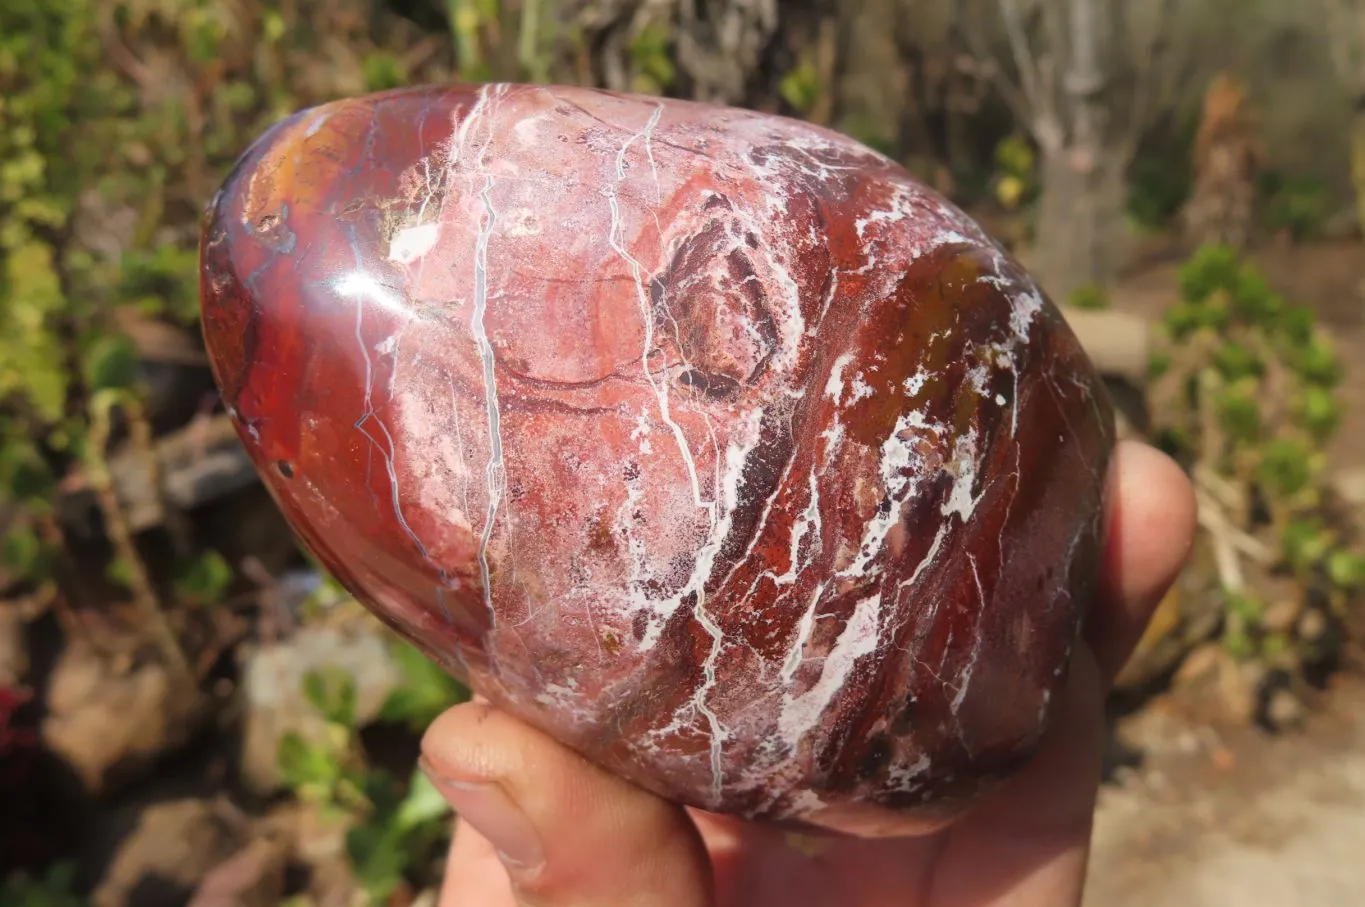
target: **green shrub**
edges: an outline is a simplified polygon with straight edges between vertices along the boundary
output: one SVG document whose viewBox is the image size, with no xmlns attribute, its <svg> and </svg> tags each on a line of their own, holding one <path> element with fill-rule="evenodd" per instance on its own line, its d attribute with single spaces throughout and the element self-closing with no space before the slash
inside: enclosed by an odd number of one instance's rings
<svg viewBox="0 0 1365 907">
<path fill-rule="evenodd" d="M 1224 643 L 1234 655 L 1283 660 L 1318 643 L 1261 627 L 1254 580 L 1283 575 L 1297 580 L 1305 604 L 1312 597 L 1324 597 L 1339 614 L 1361 584 L 1362 557 L 1355 542 L 1330 519 L 1323 452 L 1340 422 L 1341 404 L 1335 390 L 1341 376 L 1341 364 L 1327 336 L 1316 327 L 1311 311 L 1279 297 L 1260 273 L 1227 247 L 1210 246 L 1199 249 L 1179 271 L 1180 300 L 1166 311 L 1160 326 L 1161 347 L 1152 360 L 1154 422 L 1165 447 L 1190 467 L 1201 490 L 1201 506 L 1218 512 L 1212 523 L 1224 525 L 1225 541 L 1246 555 L 1248 550 L 1270 552 L 1248 561 L 1244 585 L 1224 575 Z"/>
<path fill-rule="evenodd" d="M 1317 178 L 1292 176 L 1275 171 L 1263 173 L 1259 183 L 1262 217 L 1265 226 L 1273 232 L 1286 232 L 1296 240 L 1305 240 L 1317 235 L 1331 213 L 1331 194 L 1326 183 Z"/>
<path fill-rule="evenodd" d="M 355 684 L 349 675 L 340 667 L 310 673 L 304 680 L 304 696 L 325 722 L 325 731 L 316 739 L 307 740 L 293 732 L 280 740 L 278 759 L 279 774 L 300 800 L 318 807 L 324 820 L 344 828 L 346 853 L 359 884 L 372 904 L 385 904 L 406 880 L 427 871 L 450 832 L 450 808 L 425 774 L 417 769 L 404 781 L 368 764 L 357 725 Z"/>
</svg>

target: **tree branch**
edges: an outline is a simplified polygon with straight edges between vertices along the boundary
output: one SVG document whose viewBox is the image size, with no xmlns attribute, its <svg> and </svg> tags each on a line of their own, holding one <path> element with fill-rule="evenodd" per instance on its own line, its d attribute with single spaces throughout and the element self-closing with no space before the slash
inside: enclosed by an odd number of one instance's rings
<svg viewBox="0 0 1365 907">
<path fill-rule="evenodd" d="M 1124 142 L 1135 142 L 1143 129 L 1149 124 L 1152 114 L 1169 103 L 1186 68 L 1170 64 L 1175 18 L 1175 0 L 1158 0 L 1152 39 L 1143 53 L 1130 63 L 1133 81 L 1133 96 L 1124 138 Z"/>
<path fill-rule="evenodd" d="M 113 397 L 97 397 L 90 405 L 90 430 L 84 467 L 104 519 L 106 531 L 116 553 L 127 573 L 127 585 L 142 614 L 145 628 L 154 644 L 159 648 L 168 668 L 179 678 L 189 675 L 188 662 L 179 640 L 169 622 L 146 565 L 137 547 L 133 530 L 128 522 L 123 504 L 119 499 L 105 450 L 110 434 Z M 136 408 L 137 404 L 130 400 L 122 400 L 125 409 Z"/>
<path fill-rule="evenodd" d="M 259 479 L 227 416 L 217 416 L 193 422 L 181 431 L 158 440 L 147 453 L 134 449 L 126 449 L 112 454 L 108 460 L 108 473 L 129 527 L 135 533 L 161 524 L 167 507 L 180 511 L 190 510 L 255 484 Z M 67 524 L 80 525 L 94 502 L 92 485 L 88 474 L 74 474 L 62 482 L 57 513 Z M 156 458 L 156 470 L 148 469 L 148 454 Z"/>
<path fill-rule="evenodd" d="M 1006 35 L 1020 80 L 1023 93 L 1031 107 L 1034 119 L 1047 114 L 1052 106 L 1044 96 L 1041 84 L 1042 77 L 1038 62 L 1030 49 L 1027 32 L 1018 0 L 999 0 L 1001 13 Z"/>
<path fill-rule="evenodd" d="M 1000 94 L 1006 105 L 1017 120 L 1031 130 L 1035 111 L 1022 89 L 1009 78 L 994 57 L 988 45 L 977 29 L 963 24 L 960 17 L 952 29 L 962 41 L 978 69 L 978 76 L 989 80 Z"/>
<path fill-rule="evenodd" d="M 1056 98 L 1056 76 L 1058 69 L 1066 68 L 1063 61 L 1070 61 L 1076 49 L 1071 41 L 1067 25 L 1067 17 L 1063 13 L 1063 4 L 1067 0 L 1040 0 L 1047 45 L 1051 50 L 1051 58 L 1047 66 L 1047 72 L 1040 76 L 1041 80 L 1046 82 L 1044 89 L 1049 98 Z"/>
</svg>

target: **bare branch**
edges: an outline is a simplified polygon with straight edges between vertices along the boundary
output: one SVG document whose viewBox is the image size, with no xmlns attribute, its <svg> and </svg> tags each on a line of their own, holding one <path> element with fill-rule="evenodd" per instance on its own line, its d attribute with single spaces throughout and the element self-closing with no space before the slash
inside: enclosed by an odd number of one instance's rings
<svg viewBox="0 0 1365 907">
<path fill-rule="evenodd" d="M 111 454 L 107 460 L 110 479 L 130 529 L 137 533 L 161 524 L 168 510 L 187 511 L 258 483 L 257 475 L 227 416 L 201 418 L 180 431 L 158 440 L 149 452 L 125 449 Z M 87 474 L 77 473 L 67 477 L 60 486 L 58 514 L 69 525 L 80 525 L 94 502 L 94 488 Z M 149 453 L 157 459 L 156 470 L 148 470 L 147 457 Z"/>
<path fill-rule="evenodd" d="M 1043 111 L 1045 102 L 1041 94 L 1040 77 L 1038 65 L 1030 49 L 1028 38 L 1018 0 L 999 0 L 1003 23 L 1024 94 L 1033 109 L 1035 116 Z"/>
<path fill-rule="evenodd" d="M 989 80 L 997 90 L 1017 121 L 1031 129 L 1036 113 L 1022 89 L 1012 81 L 995 59 L 989 47 L 978 30 L 965 24 L 960 19 L 954 25 L 953 30 L 962 40 L 968 52 L 974 59 L 977 77 Z"/>
<path fill-rule="evenodd" d="M 1133 97 L 1124 141 L 1132 142 L 1148 124 L 1154 112 L 1170 102 L 1182 80 L 1187 67 L 1171 64 L 1174 28 L 1176 19 L 1176 0 L 1158 0 L 1159 5 L 1155 11 L 1156 18 L 1152 38 L 1145 51 L 1132 61 Z"/>
<path fill-rule="evenodd" d="M 141 616 L 153 642 L 160 650 L 168 668 L 179 678 L 187 677 L 189 669 L 185 654 L 163 608 L 163 604 L 136 544 L 133 531 L 126 518 L 126 512 L 118 497 L 106 454 L 111 422 L 110 405 L 107 398 L 92 404 L 88 448 L 85 458 L 85 469 L 105 522 L 105 528 L 115 551 L 128 574 L 128 586 L 134 600 L 142 612 Z M 146 426 L 139 407 L 124 400 L 124 410 L 135 411 L 132 423 L 136 432 L 139 424 Z M 151 446 L 149 438 L 140 438 L 137 447 Z"/>
<path fill-rule="evenodd" d="M 1066 19 L 1062 8 L 1065 0 L 1041 0 L 1042 13 L 1047 45 L 1050 49 L 1054 63 L 1053 70 L 1060 68 L 1062 60 L 1069 60 L 1075 48 L 1070 45 Z M 1050 90 L 1055 91 L 1055 80 Z"/>
<path fill-rule="evenodd" d="M 1060 114 L 1057 109 L 1059 94 L 1058 90 L 1061 71 L 1065 69 L 1071 53 L 1066 18 L 1063 14 L 1062 5 L 1066 0 L 1039 0 L 1042 14 L 1046 46 L 1051 52 L 1039 61 L 1039 80 L 1042 94 L 1049 104 L 1050 110 L 1047 114 L 1057 122 L 1057 129 L 1061 130 Z"/>
</svg>

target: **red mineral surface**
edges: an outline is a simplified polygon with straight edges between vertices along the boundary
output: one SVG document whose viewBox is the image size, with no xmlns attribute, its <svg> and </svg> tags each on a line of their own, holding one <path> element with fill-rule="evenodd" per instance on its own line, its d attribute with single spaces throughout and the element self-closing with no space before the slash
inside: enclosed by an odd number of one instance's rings
<svg viewBox="0 0 1365 907">
<path fill-rule="evenodd" d="M 966 216 L 886 158 L 837 133 L 772 115 L 577 88 L 491 85 L 407 89 L 329 104 L 289 117 L 250 148 L 209 207 L 202 246 L 203 322 L 216 376 L 243 440 L 284 512 L 312 551 L 376 614 L 495 703 L 632 781 L 679 802 L 744 816 L 868 835 L 908 832 L 958 811 L 1029 758 L 1049 721 L 1099 568 L 1104 477 L 1112 439 L 1110 405 L 1075 337 L 1028 276 Z"/>
</svg>

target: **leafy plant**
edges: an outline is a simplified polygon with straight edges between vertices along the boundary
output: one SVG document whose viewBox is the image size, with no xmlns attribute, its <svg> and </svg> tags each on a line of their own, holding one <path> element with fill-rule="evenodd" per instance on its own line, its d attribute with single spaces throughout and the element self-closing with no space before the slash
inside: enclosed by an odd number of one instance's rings
<svg viewBox="0 0 1365 907">
<path fill-rule="evenodd" d="M 1195 122 L 1191 122 L 1166 148 L 1140 151 L 1129 169 L 1127 214 L 1136 225 L 1145 230 L 1158 231 L 1170 224 L 1190 196 L 1193 184 L 1193 171 L 1191 160 Z"/>
<path fill-rule="evenodd" d="M 302 688 L 308 702 L 324 720 L 324 733 L 311 740 L 292 732 L 281 739 L 277 759 L 281 777 L 300 799 L 319 808 L 325 819 L 346 826 L 346 851 L 356 877 L 372 903 L 384 903 L 412 874 L 426 867 L 448 832 L 449 807 L 424 773 L 417 769 L 402 783 L 384 770 L 368 765 L 357 725 L 357 696 L 353 679 L 339 667 L 308 673 Z M 399 709 L 400 713 L 409 718 L 414 713 Z"/>
<path fill-rule="evenodd" d="M 414 732 L 420 733 L 445 710 L 468 699 L 469 694 L 466 688 L 410 644 L 396 640 L 390 649 L 390 655 L 403 676 L 403 682 L 390 695 L 381 708 L 380 718 L 386 721 L 404 724 Z"/>
<path fill-rule="evenodd" d="M 1016 210 L 1029 204 L 1036 198 L 1040 187 L 1037 180 L 1037 155 L 1031 143 L 1026 137 L 1016 134 L 1005 138 L 996 146 L 995 153 L 996 174 L 993 181 L 996 199 L 1006 210 Z"/>
<path fill-rule="evenodd" d="M 174 585 L 177 599 L 187 604 L 206 605 L 215 603 L 221 599 L 233 580 L 233 568 L 219 552 L 210 549 L 199 553 L 186 560 L 179 569 Z"/>
<path fill-rule="evenodd" d="M 808 60 L 804 60 L 784 75 L 780 81 L 779 90 L 784 100 L 799 114 L 806 114 L 814 108 L 821 98 L 822 92 L 819 73 L 814 64 Z"/>
<path fill-rule="evenodd" d="M 661 24 L 649 24 L 639 30 L 629 45 L 630 58 L 637 74 L 632 88 L 637 92 L 647 94 L 663 94 L 672 86 L 678 74 L 672 56 L 672 35 L 670 29 Z"/>
<path fill-rule="evenodd" d="M 1067 301 L 1071 308 L 1083 310 L 1101 310 L 1108 309 L 1110 305 L 1110 300 L 1107 292 L 1101 287 L 1095 284 L 1085 284 L 1073 291 Z"/>
<path fill-rule="evenodd" d="M 1287 175 L 1281 172 L 1269 171 L 1261 177 L 1259 188 L 1262 199 L 1262 218 L 1267 228 L 1275 232 L 1285 231 L 1296 240 L 1305 240 L 1317 234 L 1331 213 L 1332 196 L 1326 184 L 1318 178 Z"/>
<path fill-rule="evenodd" d="M 562 82 L 573 81 L 561 65 L 565 48 L 573 44 L 574 30 L 561 20 L 559 0 L 520 0 L 514 3 L 504 3 L 500 0 L 443 0 L 455 53 L 458 77 L 467 82 L 507 81 Z"/>
<path fill-rule="evenodd" d="M 1165 446 L 1191 468 L 1199 494 L 1203 523 L 1211 538 L 1224 591 L 1223 642 L 1232 655 L 1293 665 L 1321 656 L 1321 639 L 1266 626 L 1257 581 L 1277 577 L 1293 579 L 1300 589 L 1299 610 L 1308 609 L 1310 601 L 1323 600 L 1340 616 L 1365 578 L 1365 560 L 1356 541 L 1330 519 L 1323 449 L 1337 428 L 1342 405 L 1335 392 L 1342 370 L 1329 338 L 1316 327 L 1311 312 L 1280 297 L 1260 274 L 1228 247 L 1206 245 L 1180 269 L 1180 301 L 1168 310 L 1161 325 L 1162 348 L 1154 359 L 1151 405 Z"/>
<path fill-rule="evenodd" d="M 88 901 L 74 893 L 76 874 L 75 864 L 65 862 L 52 866 L 43 877 L 35 879 L 24 873 L 18 873 L 6 879 L 0 886 L 0 907 L 85 907 Z"/>
</svg>

